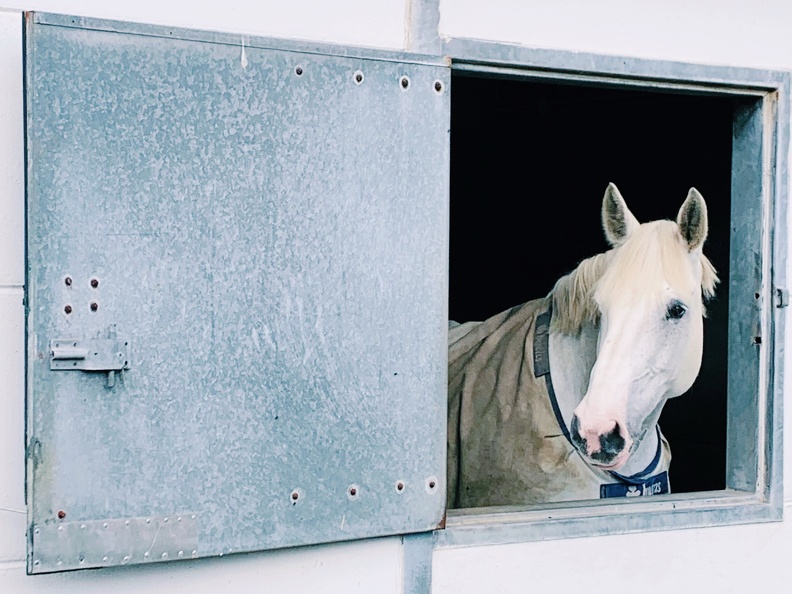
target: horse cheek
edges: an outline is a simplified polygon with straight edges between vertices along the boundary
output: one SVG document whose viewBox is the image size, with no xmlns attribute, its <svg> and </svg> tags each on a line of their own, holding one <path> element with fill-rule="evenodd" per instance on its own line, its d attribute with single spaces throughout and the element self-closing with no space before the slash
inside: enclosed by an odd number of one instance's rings
<svg viewBox="0 0 792 594">
<path fill-rule="evenodd" d="M 679 396 L 691 388 L 697 377 L 701 366 L 703 350 L 703 332 L 702 323 L 697 320 L 698 323 L 693 325 L 691 329 L 691 334 L 688 338 L 683 348 L 684 355 L 679 359 L 679 365 L 674 383 L 669 397 Z"/>
</svg>

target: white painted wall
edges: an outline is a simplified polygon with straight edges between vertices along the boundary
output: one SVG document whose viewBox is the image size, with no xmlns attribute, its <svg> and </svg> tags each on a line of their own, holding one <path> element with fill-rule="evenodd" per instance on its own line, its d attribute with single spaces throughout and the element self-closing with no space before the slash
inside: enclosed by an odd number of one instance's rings
<svg viewBox="0 0 792 594">
<path fill-rule="evenodd" d="M 761 68 L 786 69 L 792 64 L 792 36 L 788 32 L 792 19 L 792 3 L 782 0 L 666 0 L 658 3 L 635 0 L 537 0 L 528 2 L 524 0 L 441 0 L 441 35 L 518 43 L 527 46 L 676 61 Z"/>
<path fill-rule="evenodd" d="M 2 0 L 0 6 L 10 9 L 33 10 L 67 14 L 244 34 L 290 38 L 387 48 L 401 48 L 404 43 L 405 0 L 334 0 L 330 1 L 310 0 L 189 0 Z"/>
<path fill-rule="evenodd" d="M 399 538 L 157 565 L 29 577 L 24 574 L 25 539 L 23 442 L 24 438 L 23 345 L 23 292 L 21 24 L 19 11 L 0 12 L 0 594 L 94 592 L 208 593 L 213 592 L 401 592 L 402 550 Z M 729 527 L 436 551 L 434 558 L 434 593 L 538 591 L 608 593 L 628 585 L 644 592 L 702 592 L 788 591 L 792 580 L 792 501 L 789 497 L 785 522 L 767 525 Z M 792 4 L 783 0 L 669 0 L 651 3 L 634 0 L 486 0 L 442 0 L 441 35 L 520 43 L 531 46 L 639 57 L 768 68 L 792 68 Z M 405 36 L 405 0 L 288 0 L 242 0 L 179 2 L 172 0 L 0 0 L 7 9 L 30 9 L 169 25 L 401 49 Z M 792 493 L 792 447 L 786 446 L 786 493 Z M 792 427 L 791 405 L 785 414 L 786 427 Z M 787 368 L 792 370 L 792 349 L 788 350 Z"/>
</svg>

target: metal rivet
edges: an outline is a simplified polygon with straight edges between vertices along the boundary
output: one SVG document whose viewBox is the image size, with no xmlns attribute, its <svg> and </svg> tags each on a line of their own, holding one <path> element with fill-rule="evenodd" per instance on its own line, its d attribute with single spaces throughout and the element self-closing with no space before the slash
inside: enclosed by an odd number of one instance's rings
<svg viewBox="0 0 792 594">
<path fill-rule="evenodd" d="M 397 492 L 401 493 L 404 491 L 405 485 L 403 481 L 399 480 L 398 482 L 397 480 L 395 487 Z"/>
<path fill-rule="evenodd" d="M 347 495 L 348 494 L 348 499 L 352 500 L 357 498 L 359 493 L 359 489 L 358 485 L 354 484 L 353 484 L 348 487 Z"/>
<path fill-rule="evenodd" d="M 144 554 L 144 558 L 149 558 L 150 554 L 149 552 L 145 552 Z"/>
<path fill-rule="evenodd" d="M 166 516 L 163 520 L 164 523 L 167 523 L 169 520 L 168 516 L 167 518 Z"/>
<path fill-rule="evenodd" d="M 196 515 L 194 514 L 192 514 L 191 517 L 191 519 L 196 519 Z"/>
<path fill-rule="evenodd" d="M 192 557 L 195 558 L 198 556 L 197 550 L 193 550 L 191 554 Z"/>
<path fill-rule="evenodd" d="M 64 308 L 64 312 L 67 314 L 71 314 L 72 312 L 72 306 L 70 305 L 66 305 Z"/>
<path fill-rule="evenodd" d="M 301 76 L 303 73 L 303 68 L 299 66 L 298 65 L 295 69 L 295 73 L 299 76 Z"/>
<path fill-rule="evenodd" d="M 354 73 L 354 79 L 355 83 L 359 85 L 363 83 L 364 77 L 363 73 L 359 70 Z"/>
<path fill-rule="evenodd" d="M 34 563 L 35 566 L 39 566 L 40 565 L 40 561 L 39 560 L 35 560 Z"/>
<path fill-rule="evenodd" d="M 130 523 L 130 521 L 128 520 L 125 521 L 125 526 L 129 527 Z"/>
<path fill-rule="evenodd" d="M 80 557 L 79 559 L 79 563 L 82 564 L 83 564 L 85 560 L 84 557 Z"/>
<path fill-rule="evenodd" d="M 127 556 L 124 556 L 123 561 L 125 562 L 129 561 L 131 557 L 129 555 L 125 555 Z"/>
<path fill-rule="evenodd" d="M 61 532 L 63 531 L 63 526 L 61 525 L 59 526 L 58 527 L 58 531 L 62 531 Z"/>
<path fill-rule="evenodd" d="M 96 288 L 98 287 L 99 283 L 98 279 L 96 278 L 92 278 L 90 281 L 90 283 L 91 287 Z"/>
<path fill-rule="evenodd" d="M 181 516 L 180 518 L 179 516 L 177 519 L 177 522 L 181 522 L 182 520 Z"/>
<path fill-rule="evenodd" d="M 434 83 L 434 89 L 438 94 L 442 92 L 443 90 L 443 85 L 441 81 L 437 80 Z"/>
<path fill-rule="evenodd" d="M 151 523 L 151 519 L 149 518 L 146 519 L 146 524 L 150 524 Z"/>
<path fill-rule="evenodd" d="M 407 90 L 410 84 L 410 82 L 409 77 L 403 75 L 400 79 L 400 84 L 402 89 Z"/>
<path fill-rule="evenodd" d="M 164 553 L 163 553 L 161 557 L 163 558 L 161 559 L 167 559 L 168 557 L 168 553 L 166 552 Z"/>
<path fill-rule="evenodd" d="M 299 499 L 299 493 L 297 490 L 293 490 L 290 496 L 292 501 L 295 502 Z"/>
<path fill-rule="evenodd" d="M 81 530 L 85 530 L 86 526 L 85 524 L 82 524 L 80 527 Z"/>
<path fill-rule="evenodd" d="M 35 530 L 34 528 L 34 534 L 38 534 L 40 533 L 40 529 L 36 528 Z"/>
<path fill-rule="evenodd" d="M 90 303 L 90 307 L 91 311 L 97 311 L 99 306 L 97 302 L 94 301 Z"/>
<path fill-rule="evenodd" d="M 437 478 L 433 476 L 431 476 L 426 479 L 426 489 L 427 493 L 433 493 L 436 491 L 437 483 Z"/>
<path fill-rule="evenodd" d="M 106 529 L 108 528 L 108 523 L 104 522 L 106 523 L 103 523 L 103 528 Z"/>
<path fill-rule="evenodd" d="M 60 559 L 58 559 L 56 564 L 59 566 L 63 565 L 62 564 L 62 560 Z"/>
<path fill-rule="evenodd" d="M 106 556 L 104 556 L 102 560 L 104 561 L 102 562 L 106 562 L 108 561 L 108 557 Z"/>
<path fill-rule="evenodd" d="M 72 284 L 72 278 L 68 276 L 66 278 L 65 276 L 64 282 L 66 286 L 71 286 Z"/>
<path fill-rule="evenodd" d="M 183 551 L 179 551 L 178 553 L 178 557 L 181 558 L 183 557 Z"/>
</svg>

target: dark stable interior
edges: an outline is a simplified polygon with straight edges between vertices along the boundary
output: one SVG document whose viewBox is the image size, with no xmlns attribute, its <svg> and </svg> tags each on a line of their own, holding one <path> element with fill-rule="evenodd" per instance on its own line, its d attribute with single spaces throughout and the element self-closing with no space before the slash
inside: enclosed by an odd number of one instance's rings
<svg viewBox="0 0 792 594">
<path fill-rule="evenodd" d="M 699 377 L 689 392 L 666 403 L 660 424 L 673 452 L 670 476 L 672 493 L 717 490 L 725 488 L 728 290 L 731 166 L 733 101 L 726 98 L 571 85 L 457 75 L 452 78 L 451 143 L 451 225 L 449 317 L 455 321 L 483 320 L 510 307 L 547 294 L 559 277 L 573 269 L 580 260 L 607 249 L 600 222 L 601 201 L 608 182 L 616 183 L 633 214 L 642 222 L 663 218 L 674 220 L 690 187 L 695 186 L 706 199 L 709 215 L 709 236 L 704 250 L 715 266 L 721 280 L 715 298 L 708 303 L 704 329 L 704 357 Z"/>
</svg>

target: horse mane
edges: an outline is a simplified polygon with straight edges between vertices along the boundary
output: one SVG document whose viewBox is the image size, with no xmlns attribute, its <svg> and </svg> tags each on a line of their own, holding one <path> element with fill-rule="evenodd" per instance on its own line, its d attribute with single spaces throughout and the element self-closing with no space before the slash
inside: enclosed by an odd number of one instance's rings
<svg viewBox="0 0 792 594">
<path fill-rule="evenodd" d="M 581 262 L 576 269 L 558 280 L 549 296 L 551 300 L 554 314 L 552 321 L 553 330 L 566 334 L 577 335 L 585 323 L 598 321 L 600 314 L 599 309 L 593 297 L 597 283 L 602 276 L 610 261 L 614 250 L 610 250 L 586 259 Z"/>
<path fill-rule="evenodd" d="M 548 297 L 552 302 L 554 312 L 552 330 L 575 336 L 586 323 L 596 323 L 600 316 L 598 302 L 608 302 L 621 295 L 630 295 L 629 287 L 661 286 L 666 281 L 673 287 L 683 290 L 693 282 L 689 265 L 685 258 L 686 252 L 676 223 L 669 221 L 656 221 L 639 226 L 624 244 L 584 260 L 571 272 L 558 280 Z M 700 258 L 701 268 L 701 295 L 704 300 L 712 298 L 718 279 L 715 269 L 707 257 L 702 254 Z"/>
</svg>

